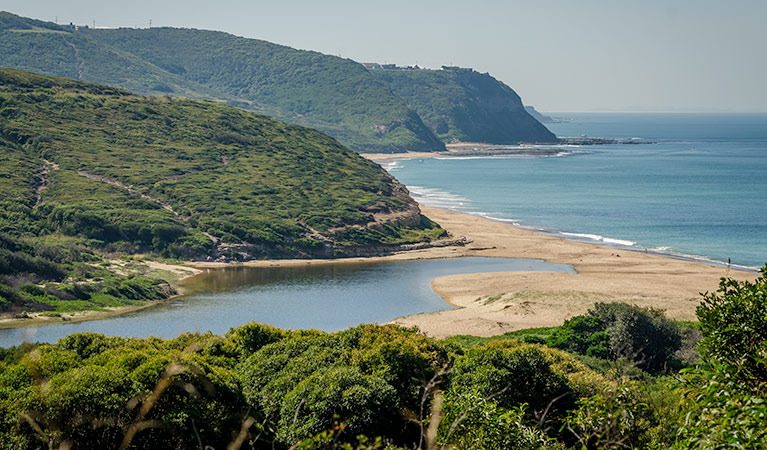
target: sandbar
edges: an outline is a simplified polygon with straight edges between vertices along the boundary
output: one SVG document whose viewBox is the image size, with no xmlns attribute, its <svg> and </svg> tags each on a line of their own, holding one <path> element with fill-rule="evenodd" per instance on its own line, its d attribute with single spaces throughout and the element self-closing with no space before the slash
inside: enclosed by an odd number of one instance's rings
<svg viewBox="0 0 767 450">
<path fill-rule="evenodd" d="M 405 326 L 415 326 L 428 335 L 439 338 L 457 335 L 491 336 L 520 329 L 561 325 L 566 319 L 586 312 L 596 302 L 625 302 L 639 306 L 663 309 L 669 317 L 678 320 L 696 320 L 695 310 L 702 300 L 701 293 L 716 291 L 722 276 L 742 280 L 754 280 L 756 273 L 709 265 L 699 262 L 572 241 L 535 232 L 477 216 L 459 213 L 435 207 L 421 206 L 423 213 L 456 236 L 464 236 L 471 240 L 471 244 L 457 251 L 467 256 L 508 257 L 531 258 L 572 265 L 577 273 L 511 272 L 453 275 L 433 279 L 432 288 L 454 309 L 399 318 L 393 322 Z"/>
</svg>

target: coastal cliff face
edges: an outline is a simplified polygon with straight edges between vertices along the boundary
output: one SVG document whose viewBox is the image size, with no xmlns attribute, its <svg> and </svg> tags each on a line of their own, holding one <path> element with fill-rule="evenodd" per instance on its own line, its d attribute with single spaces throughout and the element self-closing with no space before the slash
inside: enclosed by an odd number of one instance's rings
<svg viewBox="0 0 767 450">
<path fill-rule="evenodd" d="M 371 71 L 377 78 L 387 84 L 394 93 L 407 101 L 429 127 L 445 142 L 481 142 L 497 144 L 534 143 L 552 143 L 557 141 L 557 137 L 527 112 L 520 98 L 513 89 L 489 75 L 476 72 L 471 69 L 445 67 L 441 70 L 413 70 L 381 69 Z"/>
</svg>

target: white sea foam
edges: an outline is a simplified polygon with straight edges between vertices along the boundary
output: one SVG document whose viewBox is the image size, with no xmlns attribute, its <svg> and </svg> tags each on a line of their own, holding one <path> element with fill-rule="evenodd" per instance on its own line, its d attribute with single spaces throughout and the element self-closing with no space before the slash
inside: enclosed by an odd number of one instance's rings
<svg viewBox="0 0 767 450">
<path fill-rule="evenodd" d="M 632 246 L 636 245 L 636 242 L 625 240 L 615 239 L 603 237 L 602 241 L 607 244 L 611 244 L 627 246 Z"/>
<path fill-rule="evenodd" d="M 469 199 L 440 189 L 417 186 L 408 186 L 411 195 L 418 203 L 422 203 L 426 205 L 451 209 L 458 209 L 470 204 Z"/>
<path fill-rule="evenodd" d="M 617 245 L 629 247 L 636 245 L 636 242 L 625 240 L 606 237 L 596 234 L 574 233 L 565 232 L 561 232 L 562 235 L 580 239 L 591 240 L 604 243 L 610 245 Z"/>
<path fill-rule="evenodd" d="M 387 172 L 395 171 L 402 168 L 402 166 L 397 159 L 393 161 L 388 161 L 379 163 Z"/>
</svg>

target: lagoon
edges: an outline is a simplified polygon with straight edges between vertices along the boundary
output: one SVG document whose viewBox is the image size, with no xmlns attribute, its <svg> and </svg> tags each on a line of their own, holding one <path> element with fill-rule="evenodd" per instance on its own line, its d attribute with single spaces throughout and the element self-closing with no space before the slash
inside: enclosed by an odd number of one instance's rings
<svg viewBox="0 0 767 450">
<path fill-rule="evenodd" d="M 433 278 L 452 274 L 518 271 L 544 271 L 574 273 L 572 266 L 531 259 L 509 258 L 468 257 L 461 258 L 365 263 L 335 263 L 263 268 L 243 267 L 211 269 L 184 282 L 188 295 L 146 309 L 106 319 L 0 330 L 0 347 L 8 347 L 27 342 L 54 342 L 72 333 L 93 332 L 126 337 L 149 337 L 173 338 L 184 332 L 212 332 L 221 335 L 231 328 L 253 321 L 294 329 L 314 328 L 326 331 L 336 331 L 363 323 L 385 323 L 402 316 L 451 309 L 431 288 Z"/>
</svg>

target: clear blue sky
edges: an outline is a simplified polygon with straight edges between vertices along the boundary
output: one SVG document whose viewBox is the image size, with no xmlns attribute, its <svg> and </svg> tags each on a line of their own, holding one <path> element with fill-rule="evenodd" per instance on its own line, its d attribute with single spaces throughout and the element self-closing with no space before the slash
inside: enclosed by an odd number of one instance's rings
<svg viewBox="0 0 767 450">
<path fill-rule="evenodd" d="M 153 25 L 212 29 L 365 61 L 420 65 L 435 68 L 449 63 L 488 72 L 513 87 L 525 101 L 543 111 L 627 110 L 752 111 L 767 112 L 767 0 L 645 0 L 641 1 L 543 0 L 534 1 L 368 0 L 240 0 L 138 0 L 115 2 L 107 0 L 1 0 L 0 8 L 20 15 L 58 22 L 112 26 L 147 27 L 151 18 Z"/>
</svg>

